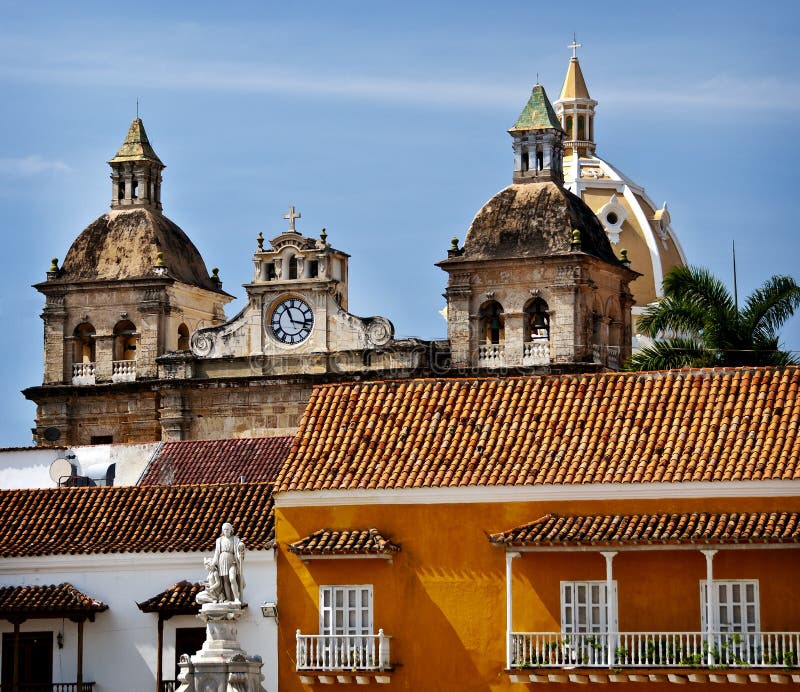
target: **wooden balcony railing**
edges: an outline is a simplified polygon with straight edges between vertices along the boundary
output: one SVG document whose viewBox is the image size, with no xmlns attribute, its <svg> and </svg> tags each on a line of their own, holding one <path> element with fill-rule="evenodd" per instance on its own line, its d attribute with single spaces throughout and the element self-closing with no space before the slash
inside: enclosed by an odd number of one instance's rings
<svg viewBox="0 0 800 692">
<path fill-rule="evenodd" d="M 302 635 L 298 629 L 296 636 L 296 667 L 298 671 L 309 670 L 329 670 L 370 671 L 385 670 L 390 667 L 390 637 L 385 635 L 382 629 L 377 634 L 365 635 Z"/>
<path fill-rule="evenodd" d="M 512 633 L 510 638 L 511 668 L 602 667 L 620 668 L 631 667 L 657 667 L 661 668 L 696 667 L 727 667 L 794 668 L 800 661 L 800 632 L 653 632 L 577 633 L 542 632 L 538 633 Z"/>
</svg>

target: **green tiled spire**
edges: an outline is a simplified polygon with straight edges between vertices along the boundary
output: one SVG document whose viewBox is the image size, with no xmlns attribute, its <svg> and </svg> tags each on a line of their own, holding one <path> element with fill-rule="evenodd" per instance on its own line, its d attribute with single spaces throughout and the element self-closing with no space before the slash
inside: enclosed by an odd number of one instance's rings
<svg viewBox="0 0 800 692">
<path fill-rule="evenodd" d="M 131 124 L 125 140 L 115 157 L 110 160 L 109 163 L 142 160 L 149 160 L 163 165 L 150 144 L 141 119 L 137 117 Z"/>
<path fill-rule="evenodd" d="M 552 129 L 562 129 L 555 112 L 541 84 L 536 84 L 533 88 L 530 98 L 516 122 L 508 132 L 529 130 Z"/>
</svg>

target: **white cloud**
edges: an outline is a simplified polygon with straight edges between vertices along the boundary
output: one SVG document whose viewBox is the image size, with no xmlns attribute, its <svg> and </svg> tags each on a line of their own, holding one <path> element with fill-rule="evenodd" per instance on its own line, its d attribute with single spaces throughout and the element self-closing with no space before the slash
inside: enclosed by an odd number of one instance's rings
<svg viewBox="0 0 800 692">
<path fill-rule="evenodd" d="M 30 177 L 42 174 L 54 172 L 62 172 L 70 170 L 66 164 L 57 160 L 48 160 L 39 155 L 30 155 L 26 157 L 16 158 L 0 158 L 0 176 L 16 178 Z"/>
</svg>

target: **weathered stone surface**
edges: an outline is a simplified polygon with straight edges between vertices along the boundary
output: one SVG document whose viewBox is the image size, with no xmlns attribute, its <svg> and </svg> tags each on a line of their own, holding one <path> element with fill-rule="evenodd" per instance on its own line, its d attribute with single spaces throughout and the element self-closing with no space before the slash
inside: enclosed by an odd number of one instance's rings
<svg viewBox="0 0 800 692">
<path fill-rule="evenodd" d="M 182 229 L 162 214 L 149 209 L 138 208 L 129 210 L 109 211 L 90 224 L 73 243 L 63 263 L 61 276 L 56 281 L 60 283 L 78 281 L 113 280 L 153 276 L 153 269 L 158 259 L 158 252 L 163 253 L 163 260 L 167 275 L 185 283 L 216 292 L 218 288 L 210 277 L 200 253 Z"/>
</svg>

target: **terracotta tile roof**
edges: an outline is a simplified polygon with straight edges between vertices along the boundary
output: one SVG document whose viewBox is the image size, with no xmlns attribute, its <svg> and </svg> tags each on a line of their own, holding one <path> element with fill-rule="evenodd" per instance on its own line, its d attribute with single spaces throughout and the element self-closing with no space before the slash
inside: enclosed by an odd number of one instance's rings
<svg viewBox="0 0 800 692">
<path fill-rule="evenodd" d="M 277 481 L 278 490 L 356 489 L 473 486 L 800 479 L 800 367 L 768 368 L 725 369 L 468 379 L 415 380 L 325 385 L 313 390 L 291 454 Z"/>
<path fill-rule="evenodd" d="M 107 605 L 82 593 L 69 583 L 55 585 L 13 586 L 0 587 L 0 617 L 4 618 L 16 616 L 37 617 L 59 616 L 64 617 L 84 615 L 93 619 L 94 613 L 108 610 Z"/>
<path fill-rule="evenodd" d="M 223 485 L 90 487 L 10 490 L 0 491 L 0 557 L 16 557 L 63 554 L 212 551 L 223 522 L 230 521 L 249 549 L 264 549 L 266 543 L 274 539 L 271 487 L 267 482 Z"/>
<path fill-rule="evenodd" d="M 382 555 L 400 551 L 400 546 L 381 535 L 377 529 L 336 531 L 328 528 L 317 531 L 310 535 L 290 545 L 289 551 L 299 555 L 335 555 L 340 554 L 363 555 Z"/>
<path fill-rule="evenodd" d="M 291 448 L 294 439 L 291 435 L 259 438 L 175 441 L 165 442 L 146 468 L 139 485 L 173 485 L 215 483 L 238 483 L 243 476 L 246 482 L 274 481 Z"/>
<path fill-rule="evenodd" d="M 200 606 L 195 599 L 197 594 L 204 588 L 202 584 L 184 580 L 174 584 L 158 594 L 136 605 L 143 612 L 159 612 L 172 615 L 183 614 L 193 614 L 199 612 Z"/>
<path fill-rule="evenodd" d="M 795 512 L 749 513 L 701 513 L 665 514 L 561 516 L 554 514 L 548 514 L 531 523 L 489 536 L 490 542 L 499 545 L 514 546 L 589 545 L 709 543 L 718 544 L 745 543 L 800 543 L 800 514 Z"/>
</svg>

